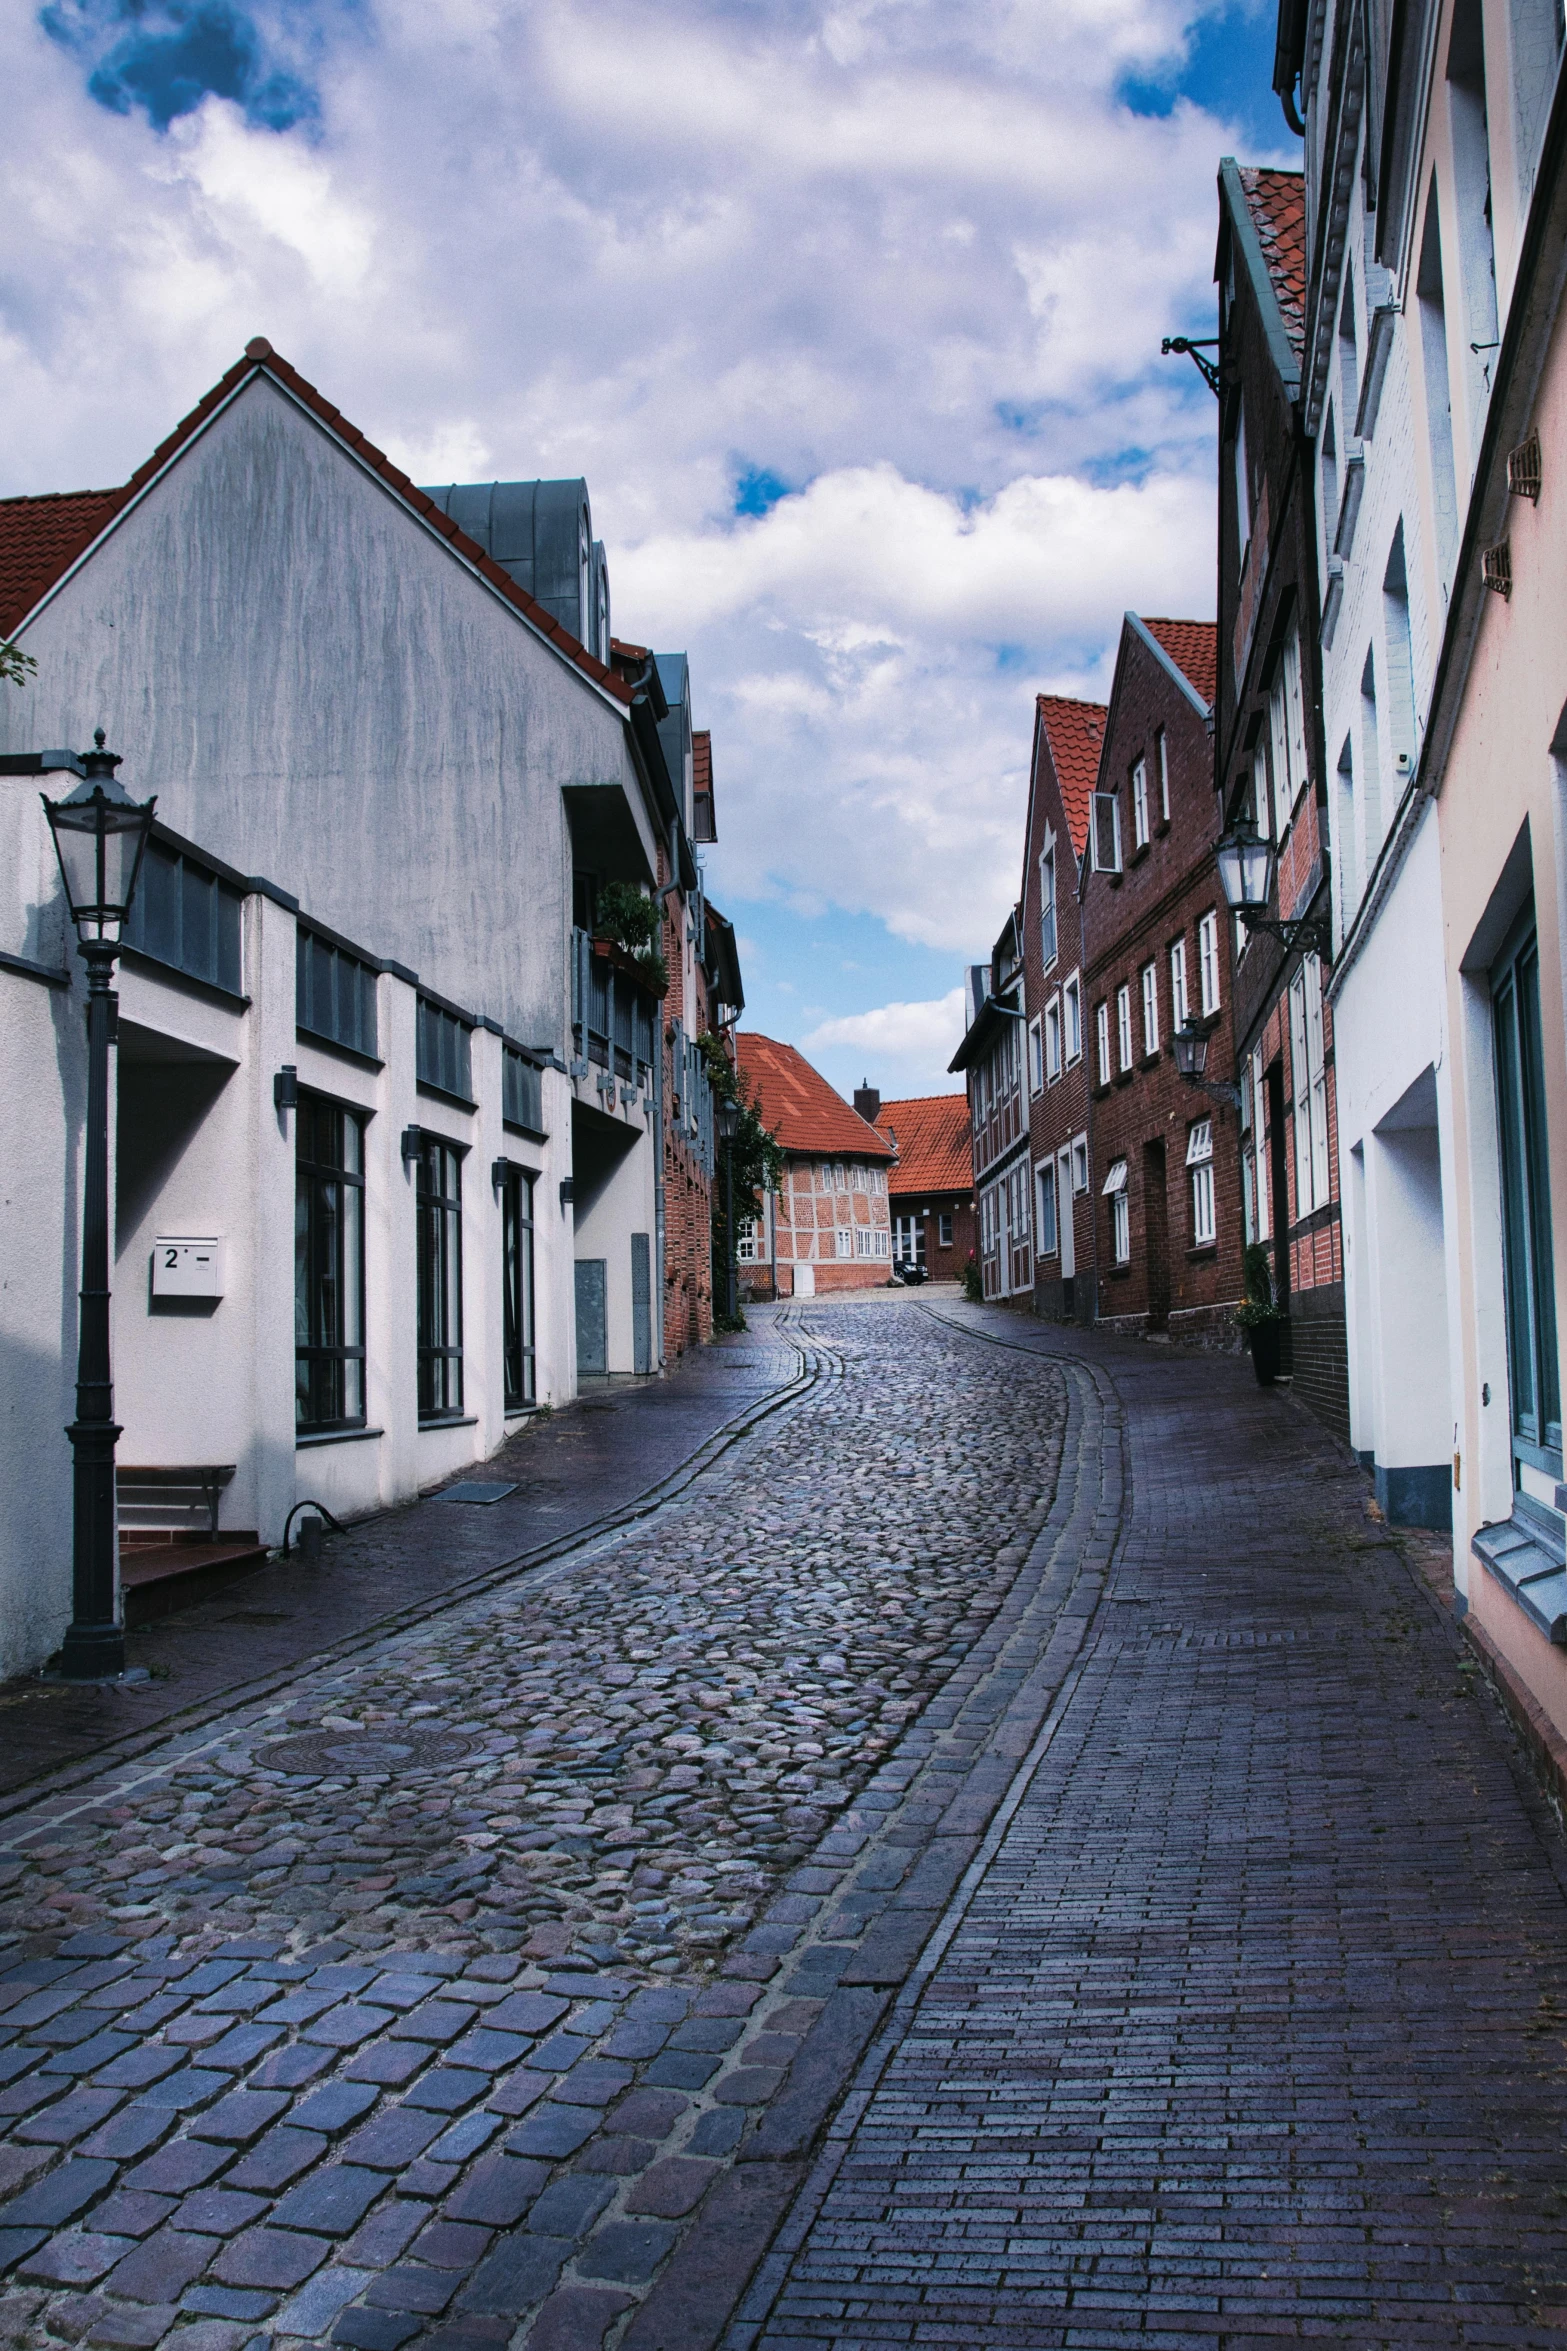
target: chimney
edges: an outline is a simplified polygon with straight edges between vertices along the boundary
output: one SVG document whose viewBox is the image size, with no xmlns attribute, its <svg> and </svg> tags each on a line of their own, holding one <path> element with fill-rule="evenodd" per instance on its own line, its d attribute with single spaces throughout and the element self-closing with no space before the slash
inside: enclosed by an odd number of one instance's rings
<svg viewBox="0 0 1567 2351">
<path fill-rule="evenodd" d="M 853 1105 L 858 1115 L 867 1122 L 874 1125 L 880 1113 L 881 1101 L 879 1090 L 871 1088 L 867 1078 L 853 1095 Z"/>
</svg>

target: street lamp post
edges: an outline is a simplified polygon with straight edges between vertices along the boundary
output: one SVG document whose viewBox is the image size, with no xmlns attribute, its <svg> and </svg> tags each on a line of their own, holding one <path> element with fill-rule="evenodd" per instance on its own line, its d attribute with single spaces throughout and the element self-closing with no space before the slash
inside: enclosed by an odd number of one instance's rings
<svg viewBox="0 0 1567 2351">
<path fill-rule="evenodd" d="M 135 804 L 114 778 L 120 757 L 107 752 L 101 728 L 93 750 L 82 757 L 83 780 L 66 798 L 43 801 L 87 975 L 88 1082 L 76 1416 L 68 1431 L 73 1453 L 73 1613 L 60 1653 L 60 1670 L 67 1680 L 89 1681 L 112 1677 L 124 1668 L 124 1639 L 118 1611 L 115 1447 L 120 1431 L 114 1420 L 110 1333 L 108 1162 L 108 1051 L 114 1020 L 113 968 L 153 817 L 156 799 Z"/>
<path fill-rule="evenodd" d="M 740 1107 L 732 1098 L 722 1098 L 716 1106 L 717 1133 L 725 1148 L 726 1192 L 726 1317 L 731 1324 L 735 1321 L 737 1309 L 736 1239 L 734 1225 L 733 1148 L 740 1122 Z"/>
<path fill-rule="evenodd" d="M 1182 1024 L 1174 1033 L 1171 1040 L 1171 1050 L 1178 1072 L 1184 1081 L 1239 1110 L 1241 1103 L 1240 1087 L 1232 1082 L 1209 1080 L 1205 1075 L 1209 1038 L 1213 1023 L 1202 1023 L 1189 1013 Z"/>
<path fill-rule="evenodd" d="M 1218 842 L 1215 853 L 1218 876 L 1229 909 L 1249 931 L 1260 931 L 1279 940 L 1288 952 L 1301 944 L 1329 961 L 1333 952 L 1330 923 L 1310 917 L 1286 922 L 1269 917 L 1266 911 L 1273 895 L 1276 872 L 1276 854 L 1272 842 L 1261 837 L 1243 817 Z"/>
</svg>

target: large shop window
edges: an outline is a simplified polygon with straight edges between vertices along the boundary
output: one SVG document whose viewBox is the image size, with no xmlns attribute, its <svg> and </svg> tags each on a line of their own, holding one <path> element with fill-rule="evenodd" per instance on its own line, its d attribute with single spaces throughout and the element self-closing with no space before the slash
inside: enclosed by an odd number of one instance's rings
<svg viewBox="0 0 1567 2351">
<path fill-rule="evenodd" d="M 1539 1001 L 1538 949 L 1532 907 L 1491 974 L 1502 1170 L 1504 1251 L 1515 1498 L 1527 1515 L 1544 1515 L 1557 1534 L 1561 1523 L 1530 1487 L 1562 1476 L 1562 1435 L 1554 1300 L 1545 1084 Z"/>
<path fill-rule="evenodd" d="M 422 1423 L 460 1416 L 463 1402 L 462 1313 L 461 1156 L 455 1147 L 429 1134 L 421 1136 L 417 1166 L 418 1350 L 418 1414 Z"/>
<path fill-rule="evenodd" d="M 520 1410 L 536 1401 L 534 1272 L 533 1177 L 518 1167 L 507 1166 L 501 1192 L 502 1222 L 504 1402 L 507 1411 Z"/>
<path fill-rule="evenodd" d="M 357 1113 L 318 1097 L 302 1093 L 296 1111 L 296 1426 L 304 1432 L 363 1426 L 365 1419 L 364 1272 L 364 1122 Z"/>
</svg>

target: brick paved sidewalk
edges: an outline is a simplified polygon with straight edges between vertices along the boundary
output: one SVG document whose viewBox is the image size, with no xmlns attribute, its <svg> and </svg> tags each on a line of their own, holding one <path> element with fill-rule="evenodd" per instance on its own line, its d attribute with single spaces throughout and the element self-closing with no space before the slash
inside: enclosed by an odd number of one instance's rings
<svg viewBox="0 0 1567 2351">
<path fill-rule="evenodd" d="M 1256 1390 L 1246 1365 L 1113 1348 L 985 1315 L 970 1320 L 1015 1351 L 1093 1355 L 1110 1367 L 1125 1407 L 1132 1506 L 1082 1660 L 980 1869 L 938 1928 L 726 2342 L 727 2351 L 889 2346 L 1251 2347 L 1309 2339 L 1350 2346 L 1560 2345 L 1567 2336 L 1567 1924 L 1561 1836 L 1461 1643 L 1364 1509 L 1364 1481 L 1288 1399 Z"/>
</svg>

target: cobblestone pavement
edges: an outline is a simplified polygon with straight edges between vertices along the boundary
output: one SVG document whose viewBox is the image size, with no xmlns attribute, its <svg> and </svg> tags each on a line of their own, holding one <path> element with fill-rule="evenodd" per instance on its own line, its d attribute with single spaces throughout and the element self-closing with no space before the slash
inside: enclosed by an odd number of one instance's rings
<svg viewBox="0 0 1567 2351">
<path fill-rule="evenodd" d="M 299 2342 L 598 2343 L 606 2327 L 667 2341 L 665 2306 L 712 2333 L 803 2174 L 804 2150 L 971 1854 L 1017 1758 L 984 1753 L 1007 1700 L 1035 1689 L 1064 1587 L 1029 1546 L 1084 1483 L 1057 1475 L 1064 1440 L 1091 1452 L 1098 1391 L 1075 1370 L 1043 1361 L 1007 1368 L 901 1300 L 873 1300 L 798 1322 L 814 1383 L 648 1521 L 416 1623 L 12 1812 L 0 1850 L 8 1941 L 0 1957 L 0 2252 L 9 2270 L 0 2337 L 215 2350 Z"/>
<path fill-rule="evenodd" d="M 1567 2337 L 1567 1924 L 1562 1837 L 1455 1630 L 1366 1510 L 1364 1480 L 1285 1397 L 1257 1392 L 1245 1367 L 1102 1348 L 1125 1406 L 1131 1499 L 1111 1575 L 1045 1732 L 834 2121 L 828 2143 L 726 2341 L 727 2351 L 803 2351 L 803 2346 L 1267 2346 L 1307 2339 L 1354 2346 L 1556 2345 Z M 1012 1361 L 1068 1342 L 982 1314 Z"/>
<path fill-rule="evenodd" d="M 291 1555 L 229 1581 L 196 1604 L 132 1630 L 126 1643 L 131 1679 L 103 1687 L 73 1686 L 26 1675 L 0 1684 L 0 1792 L 18 1789 L 41 1773 L 100 1758 L 106 1746 L 150 1745 L 173 1722 L 189 1720 L 300 1671 L 310 1660 L 421 1613 L 512 1563 L 539 1561 L 569 1540 L 658 1494 L 723 1444 L 725 1428 L 758 1409 L 799 1371 L 799 1358 L 785 1337 L 759 1333 L 694 1350 L 661 1378 L 596 1381 L 572 1406 L 531 1419 L 492 1460 L 485 1475 L 517 1482 L 515 1492 L 494 1506 L 462 1507 L 427 1499 L 378 1514 L 328 1541 L 315 1569 Z"/>
</svg>

